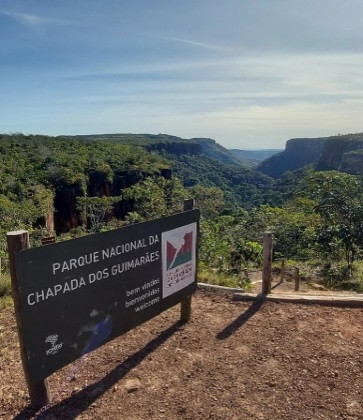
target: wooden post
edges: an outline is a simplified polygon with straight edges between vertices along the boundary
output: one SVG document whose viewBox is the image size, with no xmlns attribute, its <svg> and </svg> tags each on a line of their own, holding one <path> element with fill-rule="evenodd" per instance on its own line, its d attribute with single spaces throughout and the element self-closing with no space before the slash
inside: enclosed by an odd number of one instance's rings
<svg viewBox="0 0 363 420">
<path fill-rule="evenodd" d="M 191 316 L 191 305 L 192 297 L 188 296 L 186 299 L 181 302 L 180 313 L 180 320 L 183 322 L 187 322 L 190 320 Z M 184 211 L 192 210 L 194 207 L 194 199 L 190 199 L 188 200 L 184 200 Z"/>
<path fill-rule="evenodd" d="M 284 281 L 285 271 L 285 259 L 282 259 L 281 261 L 280 276 L 280 282 L 283 282 Z"/>
<path fill-rule="evenodd" d="M 296 267 L 294 269 L 294 284 L 295 282 L 294 289 L 295 291 L 299 291 L 300 279 L 299 273 L 299 269 L 300 268 Z"/>
<path fill-rule="evenodd" d="M 39 408 L 48 404 L 49 404 L 51 399 L 49 387 L 47 379 L 37 383 L 31 382 L 29 373 L 28 362 L 25 346 L 23 339 L 23 330 L 20 315 L 19 307 L 18 282 L 15 266 L 15 256 L 22 250 L 29 248 L 29 236 L 28 232 L 24 230 L 7 232 L 7 241 L 12 290 L 12 297 L 13 295 L 15 314 L 17 323 L 21 358 L 32 407 Z"/>
<path fill-rule="evenodd" d="M 263 236 L 263 262 L 262 285 L 262 294 L 266 295 L 271 293 L 271 288 L 272 272 L 271 268 L 272 262 L 272 256 L 273 236 L 270 232 L 265 232 Z"/>
<path fill-rule="evenodd" d="M 184 200 L 184 211 L 193 210 L 194 206 L 194 199 L 187 199 L 189 200 Z"/>
<path fill-rule="evenodd" d="M 180 321 L 184 322 L 188 322 L 191 318 L 191 305 L 192 297 L 190 296 L 189 295 L 186 299 L 181 302 L 180 313 Z"/>
</svg>

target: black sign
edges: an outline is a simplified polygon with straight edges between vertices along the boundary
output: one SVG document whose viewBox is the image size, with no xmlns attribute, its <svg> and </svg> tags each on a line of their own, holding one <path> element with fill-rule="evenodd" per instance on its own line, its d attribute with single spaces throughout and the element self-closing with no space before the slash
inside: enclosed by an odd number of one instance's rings
<svg viewBox="0 0 363 420">
<path fill-rule="evenodd" d="M 172 216 L 134 225 L 108 232 L 23 251 L 16 256 L 16 268 L 18 279 L 20 314 L 31 381 L 38 382 L 62 367 L 155 316 L 170 307 L 182 301 L 196 289 L 196 259 L 199 210 L 192 210 Z"/>
</svg>

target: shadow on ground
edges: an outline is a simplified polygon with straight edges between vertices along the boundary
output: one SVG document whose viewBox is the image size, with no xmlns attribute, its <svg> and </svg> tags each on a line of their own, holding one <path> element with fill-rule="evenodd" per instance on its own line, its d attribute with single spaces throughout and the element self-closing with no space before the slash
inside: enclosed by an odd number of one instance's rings
<svg viewBox="0 0 363 420">
<path fill-rule="evenodd" d="M 263 305 L 265 301 L 265 295 L 259 295 L 259 296 L 244 313 L 240 315 L 231 323 L 227 326 L 220 332 L 216 336 L 217 339 L 222 340 L 226 339 L 236 332 L 239 328 L 245 324 L 250 318 L 258 312 Z"/>
<path fill-rule="evenodd" d="M 115 368 L 103 378 L 95 383 L 87 387 L 56 404 L 49 407 L 39 413 L 30 407 L 28 407 L 14 417 L 14 420 L 22 420 L 31 418 L 35 416 L 36 420 L 53 418 L 70 419 L 74 419 L 84 411 L 98 399 L 103 394 L 112 387 L 156 349 L 166 342 L 185 323 L 178 321 L 161 333 L 140 350 L 130 356 L 122 363 Z"/>
</svg>

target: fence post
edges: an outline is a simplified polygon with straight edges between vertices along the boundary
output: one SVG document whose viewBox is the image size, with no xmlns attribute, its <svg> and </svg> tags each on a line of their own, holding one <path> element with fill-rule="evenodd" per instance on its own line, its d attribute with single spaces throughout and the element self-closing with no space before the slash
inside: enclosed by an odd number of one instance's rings
<svg viewBox="0 0 363 420">
<path fill-rule="evenodd" d="M 283 282 L 284 281 L 285 271 L 285 261 L 284 257 L 281 261 L 280 276 L 280 282 Z"/>
<path fill-rule="evenodd" d="M 265 232 L 263 236 L 263 262 L 262 285 L 262 294 L 266 295 L 267 294 L 271 293 L 271 288 L 272 272 L 271 268 L 272 262 L 272 257 L 273 237 L 272 233 Z"/>
<path fill-rule="evenodd" d="M 294 289 L 295 291 L 299 291 L 300 279 L 299 273 L 299 269 L 300 268 L 296 267 L 294 269 Z"/>
<path fill-rule="evenodd" d="M 29 373 L 29 369 L 25 346 L 23 338 L 23 329 L 21 321 L 19 308 L 18 281 L 15 266 L 15 256 L 22 250 L 29 249 L 29 235 L 27 231 L 23 230 L 20 230 L 6 233 L 7 241 L 12 289 L 12 295 L 14 302 L 14 307 L 18 331 L 20 351 L 25 377 L 32 406 L 38 408 L 47 405 L 51 400 L 49 387 L 47 379 L 37 383 L 31 382 Z"/>
<path fill-rule="evenodd" d="M 191 305 L 192 297 L 191 295 L 186 297 L 186 299 L 181 302 L 180 311 L 180 320 L 183 322 L 187 322 L 190 320 L 191 316 Z M 194 207 L 194 199 L 190 199 L 188 200 L 184 200 L 184 211 L 192 210 Z"/>
</svg>

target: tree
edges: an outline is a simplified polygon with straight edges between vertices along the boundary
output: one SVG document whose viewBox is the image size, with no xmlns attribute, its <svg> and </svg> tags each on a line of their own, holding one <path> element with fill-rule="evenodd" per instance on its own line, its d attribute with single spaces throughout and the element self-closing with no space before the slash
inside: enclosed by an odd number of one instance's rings
<svg viewBox="0 0 363 420">
<path fill-rule="evenodd" d="M 168 179 L 161 177 L 156 178 L 148 177 L 148 178 L 124 190 L 123 191 L 123 199 L 130 200 L 134 203 L 134 211 L 131 218 L 140 221 L 160 217 L 179 212 L 183 210 L 183 200 L 189 197 L 187 191 L 182 185 L 179 179 L 176 178 Z"/>
<path fill-rule="evenodd" d="M 339 247 L 343 249 L 345 259 L 349 268 L 351 267 L 358 252 L 361 252 L 363 245 L 363 188 L 362 181 L 351 175 L 334 171 L 327 171 L 325 172 L 316 172 L 309 175 L 300 188 L 300 194 L 309 195 L 315 202 L 315 212 L 321 216 L 322 222 L 319 233 L 318 240 L 322 248 L 325 252 L 330 253 L 334 251 L 334 247 Z"/>
<path fill-rule="evenodd" d="M 218 216 L 221 212 L 225 205 L 224 195 L 222 189 L 215 187 L 207 187 L 200 185 L 199 185 L 189 188 L 191 196 L 195 199 L 196 203 L 196 207 L 200 209 L 202 216 L 206 218 L 212 218 Z"/>
<path fill-rule="evenodd" d="M 315 211 L 315 202 L 309 198 L 301 197 L 297 197 L 281 207 L 261 206 L 260 212 L 265 224 L 265 229 L 273 232 L 275 239 L 275 251 L 287 258 L 305 258 L 312 257 L 316 249 L 317 232 L 321 223 L 321 218 Z"/>
<path fill-rule="evenodd" d="M 99 230 L 105 220 L 105 216 L 110 213 L 114 204 L 121 199 L 118 197 L 110 197 L 104 196 L 102 197 L 77 197 L 77 209 L 80 211 L 85 211 L 87 217 L 90 222 L 91 230 L 95 231 Z"/>
</svg>

